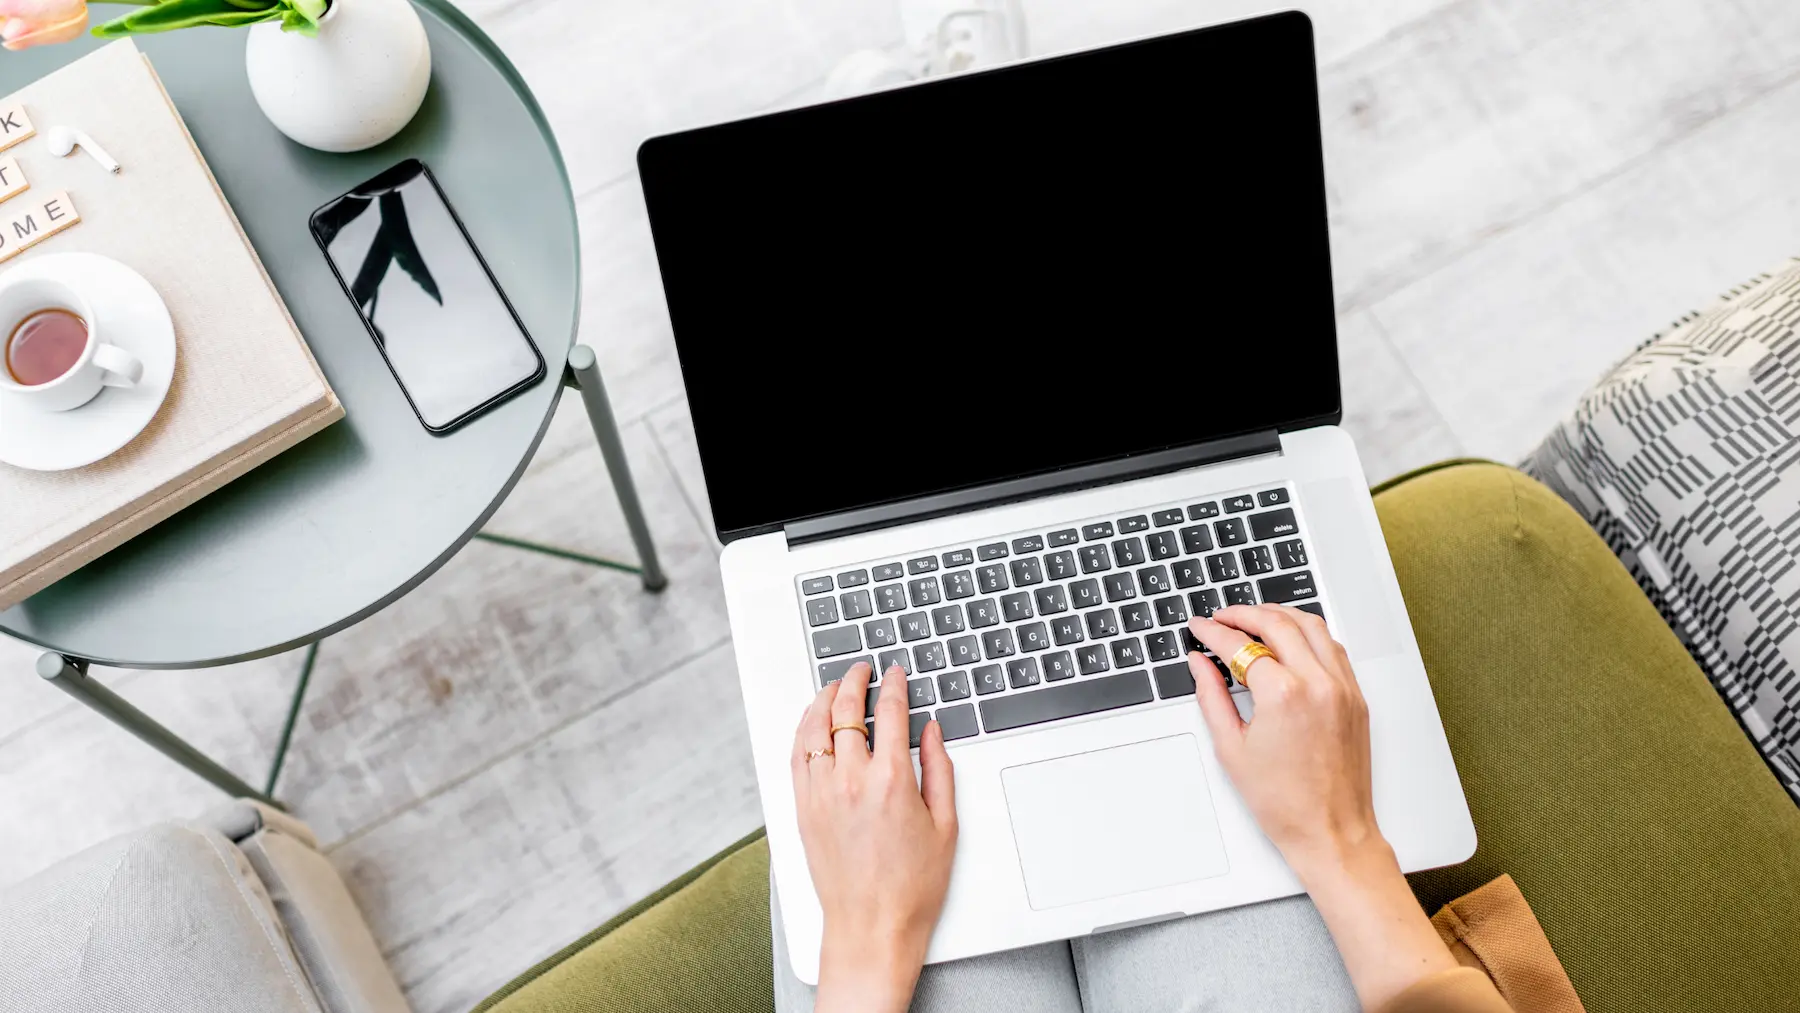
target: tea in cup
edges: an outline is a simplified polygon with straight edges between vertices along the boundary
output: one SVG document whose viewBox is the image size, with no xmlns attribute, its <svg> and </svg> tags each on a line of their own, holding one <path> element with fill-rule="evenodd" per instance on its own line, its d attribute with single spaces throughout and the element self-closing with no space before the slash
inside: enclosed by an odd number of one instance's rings
<svg viewBox="0 0 1800 1013">
<path fill-rule="evenodd" d="M 94 316 L 82 294 L 63 282 L 42 276 L 11 280 L 0 278 L 0 396 L 42 411 L 68 411 L 91 402 L 104 386 L 133 387 L 141 379 L 143 365 L 134 355 L 101 340 Z"/>
</svg>

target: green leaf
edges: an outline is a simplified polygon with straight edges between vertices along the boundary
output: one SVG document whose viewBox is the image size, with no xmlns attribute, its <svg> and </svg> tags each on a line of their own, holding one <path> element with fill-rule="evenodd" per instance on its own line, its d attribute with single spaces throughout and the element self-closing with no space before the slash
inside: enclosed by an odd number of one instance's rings
<svg viewBox="0 0 1800 1013">
<path fill-rule="evenodd" d="M 281 26 L 284 31 L 292 31 L 308 37 L 317 37 L 317 24 L 296 11 L 288 10 L 282 15 Z"/>
<path fill-rule="evenodd" d="M 245 10 L 235 6 L 227 0 L 164 0 L 155 6 L 143 7 L 94 28 L 92 34 L 104 38 L 115 38 L 129 35 L 153 33 L 209 24 L 231 27 L 251 24 L 279 18 L 282 10 L 279 5 L 257 10 Z"/>
<path fill-rule="evenodd" d="M 278 0 L 226 0 L 230 5 L 244 10 L 261 11 L 267 11 L 281 6 Z"/>
<path fill-rule="evenodd" d="M 300 13 L 316 24 L 322 19 L 329 6 L 329 0 L 286 0 L 287 6 Z"/>
</svg>

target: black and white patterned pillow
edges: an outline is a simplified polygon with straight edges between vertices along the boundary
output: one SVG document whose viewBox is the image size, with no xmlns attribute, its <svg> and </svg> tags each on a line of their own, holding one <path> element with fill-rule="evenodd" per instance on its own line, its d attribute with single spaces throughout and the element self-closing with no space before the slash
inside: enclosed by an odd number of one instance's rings
<svg viewBox="0 0 1800 1013">
<path fill-rule="evenodd" d="M 1609 543 L 1699 662 L 1787 789 L 1800 801 L 1800 438 L 1800 257 L 1726 294 L 1713 308 L 1689 315 L 1618 363 L 1520 466 L 1574 506 Z"/>
</svg>

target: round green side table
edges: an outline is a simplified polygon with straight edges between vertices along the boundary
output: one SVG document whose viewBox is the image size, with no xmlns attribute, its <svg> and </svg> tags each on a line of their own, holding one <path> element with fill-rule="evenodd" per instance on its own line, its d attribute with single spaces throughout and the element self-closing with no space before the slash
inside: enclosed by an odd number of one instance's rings
<svg viewBox="0 0 1800 1013">
<path fill-rule="evenodd" d="M 347 413 L 344 419 L 173 518 L 0 615 L 0 631 L 47 650 L 38 673 L 232 794 L 264 797 L 86 675 L 87 663 L 144 669 L 218 666 L 292 650 L 357 623 L 412 590 L 473 538 L 520 478 L 546 430 L 565 384 L 580 388 L 639 550 L 647 589 L 664 584 L 591 349 L 574 344 L 579 319 L 580 253 L 573 194 L 554 136 L 527 85 L 494 43 L 447 0 L 417 0 L 434 58 L 431 87 L 418 115 L 399 135 L 374 149 L 346 155 L 315 152 L 289 141 L 264 119 L 248 92 L 242 31 L 202 28 L 138 37 Z M 545 381 L 448 436 L 433 436 L 418 423 L 307 229 L 308 215 L 327 200 L 409 156 L 429 164 L 545 357 L 555 367 Z M 9 93 L 104 43 L 94 38 L 0 55 L 0 95 Z M 96 23 L 123 8 L 95 7 Z"/>
</svg>

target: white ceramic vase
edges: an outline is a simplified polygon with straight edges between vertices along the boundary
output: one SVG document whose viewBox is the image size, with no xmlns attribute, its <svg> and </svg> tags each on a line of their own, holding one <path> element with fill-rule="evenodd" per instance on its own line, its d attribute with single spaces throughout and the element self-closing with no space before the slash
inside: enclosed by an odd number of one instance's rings
<svg viewBox="0 0 1800 1013">
<path fill-rule="evenodd" d="M 409 122 L 423 101 L 430 78 L 430 50 L 423 24 L 409 0 L 332 0 L 314 38 L 282 30 L 277 22 L 252 25 L 246 43 L 246 66 L 252 94 L 265 116 L 285 135 L 304 146 L 330 152 L 351 152 L 371 147 L 391 137 Z"/>
</svg>

